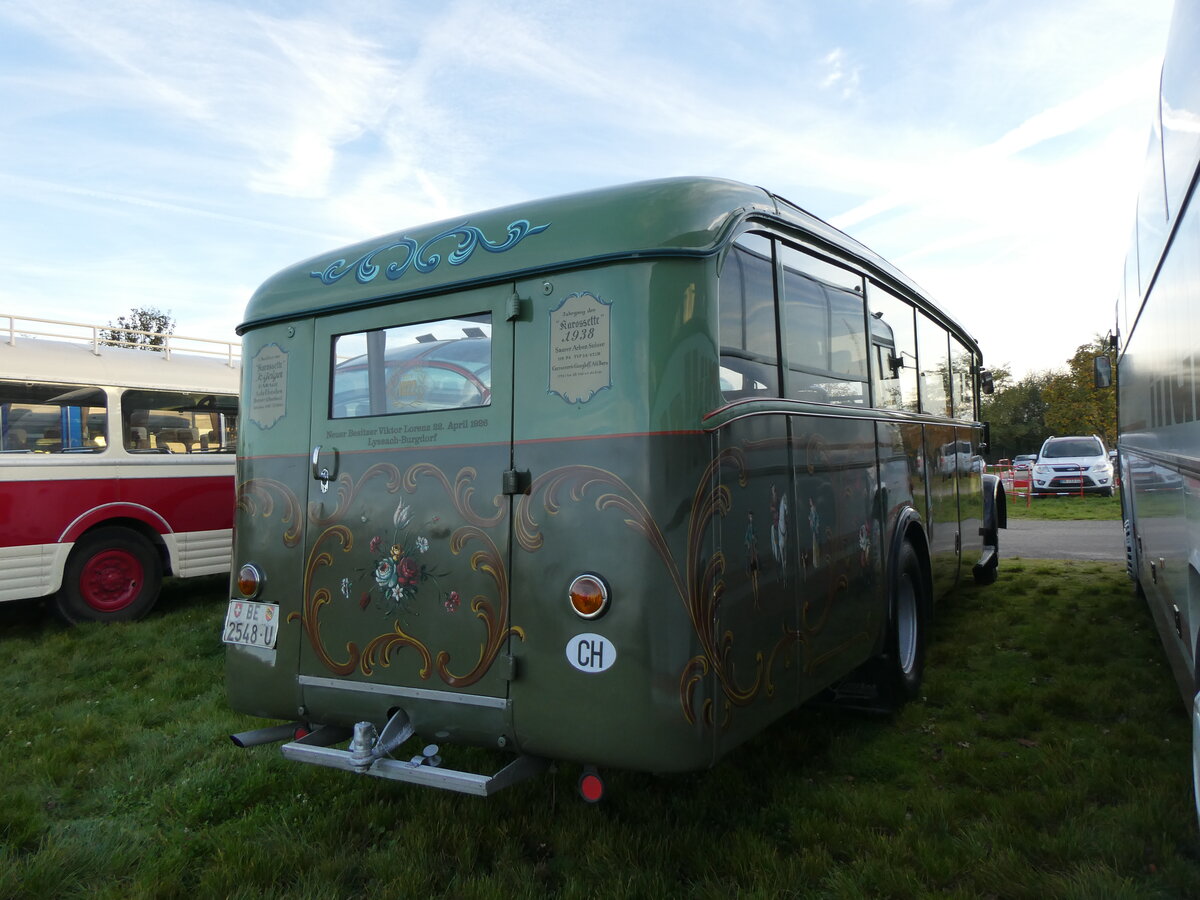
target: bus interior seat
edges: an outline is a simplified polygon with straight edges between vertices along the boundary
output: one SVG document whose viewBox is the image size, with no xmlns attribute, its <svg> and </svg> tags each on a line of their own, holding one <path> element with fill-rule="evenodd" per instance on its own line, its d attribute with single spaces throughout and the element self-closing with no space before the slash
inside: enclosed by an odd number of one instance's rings
<svg viewBox="0 0 1200 900">
<path fill-rule="evenodd" d="M 174 453 L 190 453 L 199 439 L 198 430 L 193 428 L 182 427 L 180 428 L 163 428 L 157 434 L 157 447 L 161 449 L 165 448 Z"/>
<path fill-rule="evenodd" d="M 58 452 L 62 450 L 61 429 L 57 426 L 50 426 L 45 429 L 41 438 L 36 440 L 36 449 L 43 452 Z"/>
<path fill-rule="evenodd" d="M 24 450 L 28 449 L 28 443 L 27 432 L 22 428 L 10 428 L 7 433 L 4 444 L 5 449 L 14 450 Z"/>
</svg>

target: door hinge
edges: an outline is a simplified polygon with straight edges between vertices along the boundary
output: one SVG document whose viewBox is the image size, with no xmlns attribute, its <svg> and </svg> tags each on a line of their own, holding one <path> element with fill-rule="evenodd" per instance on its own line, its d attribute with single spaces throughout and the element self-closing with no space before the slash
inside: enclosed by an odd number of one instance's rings
<svg viewBox="0 0 1200 900">
<path fill-rule="evenodd" d="M 510 682 L 517 680 L 519 671 L 518 658 L 510 654 L 501 658 L 504 664 L 504 671 L 506 680 Z"/>
<path fill-rule="evenodd" d="M 514 291 L 508 300 L 507 304 L 506 317 L 506 321 L 515 321 L 520 318 L 522 307 L 522 298 Z"/>
<path fill-rule="evenodd" d="M 510 469 L 504 472 L 502 478 L 502 494 L 507 495 L 528 494 L 531 486 L 531 473 L 527 470 Z"/>
</svg>

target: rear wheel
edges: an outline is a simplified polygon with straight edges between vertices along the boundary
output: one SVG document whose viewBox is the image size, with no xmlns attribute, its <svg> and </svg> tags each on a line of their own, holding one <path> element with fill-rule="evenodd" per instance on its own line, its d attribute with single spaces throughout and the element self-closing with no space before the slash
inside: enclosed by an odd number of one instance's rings
<svg viewBox="0 0 1200 900">
<path fill-rule="evenodd" d="M 892 619 L 880 673 L 880 693 L 897 707 L 917 695 L 923 676 L 928 627 L 929 591 L 920 558 L 910 543 L 905 540 L 896 558 L 891 588 Z"/>
<path fill-rule="evenodd" d="M 70 624 L 94 621 L 127 621 L 141 618 L 154 606 L 161 588 L 162 564 L 157 552 L 140 534 L 124 528 L 107 527 L 85 535 L 72 550 L 64 570 L 63 585 L 51 601 L 51 606 L 60 617 Z"/>
</svg>

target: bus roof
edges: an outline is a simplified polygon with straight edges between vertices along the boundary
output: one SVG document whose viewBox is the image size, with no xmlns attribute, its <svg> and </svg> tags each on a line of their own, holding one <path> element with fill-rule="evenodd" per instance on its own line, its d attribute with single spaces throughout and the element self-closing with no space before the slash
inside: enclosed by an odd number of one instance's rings
<svg viewBox="0 0 1200 900">
<path fill-rule="evenodd" d="M 924 302 L 924 293 L 892 265 L 836 228 L 767 190 L 724 179 L 689 177 L 640 182 L 527 202 L 408 229 L 329 252 L 284 269 L 266 281 L 250 299 L 239 334 L 254 326 L 399 298 L 437 293 L 448 289 L 632 257 L 705 256 L 719 251 L 731 238 L 740 223 L 751 217 L 779 222 L 805 232 L 830 249 L 858 258 L 877 274 Z"/>
<path fill-rule="evenodd" d="M 0 377 L 53 383 L 166 389 L 210 393 L 238 393 L 241 366 L 221 358 L 174 351 L 169 356 L 159 351 L 100 346 L 95 353 L 91 344 L 18 336 L 0 341 Z"/>
</svg>

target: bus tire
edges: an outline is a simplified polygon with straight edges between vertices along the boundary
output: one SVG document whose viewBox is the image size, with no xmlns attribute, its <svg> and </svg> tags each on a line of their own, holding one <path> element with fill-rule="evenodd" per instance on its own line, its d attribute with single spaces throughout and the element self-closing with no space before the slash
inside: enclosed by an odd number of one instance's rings
<svg viewBox="0 0 1200 900">
<path fill-rule="evenodd" d="M 930 603 L 927 582 L 920 558 L 910 542 L 906 540 L 901 543 L 894 565 L 890 592 L 892 613 L 881 672 L 881 694 L 895 709 L 917 696 L 923 676 L 926 650 Z"/>
<path fill-rule="evenodd" d="M 62 586 L 51 602 L 54 612 L 67 623 L 129 621 L 143 618 L 155 604 L 161 587 L 162 562 L 154 547 L 142 536 L 126 528 L 109 526 L 87 534 L 76 543 L 65 566 Z"/>
</svg>

